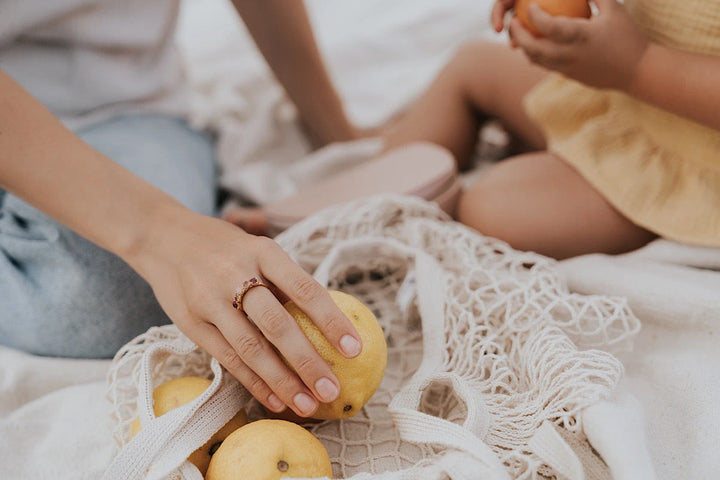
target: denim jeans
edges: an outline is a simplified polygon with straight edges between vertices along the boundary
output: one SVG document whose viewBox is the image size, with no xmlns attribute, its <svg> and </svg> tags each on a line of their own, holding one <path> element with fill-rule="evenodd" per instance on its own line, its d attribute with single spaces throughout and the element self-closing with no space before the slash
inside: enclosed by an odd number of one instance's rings
<svg viewBox="0 0 720 480">
<path fill-rule="evenodd" d="M 148 284 L 121 259 L 86 240 L 13 195 L 0 190 L 0 344 L 41 355 L 83 358 L 111 358 L 122 345 L 152 326 L 169 323 Z M 183 119 L 158 115 L 129 115 L 113 118 L 76 132 L 83 140 L 119 164 L 163 190 L 196 212 L 211 215 L 215 213 L 215 191 L 216 181 L 214 145 L 209 135 L 193 130 Z"/>
</svg>

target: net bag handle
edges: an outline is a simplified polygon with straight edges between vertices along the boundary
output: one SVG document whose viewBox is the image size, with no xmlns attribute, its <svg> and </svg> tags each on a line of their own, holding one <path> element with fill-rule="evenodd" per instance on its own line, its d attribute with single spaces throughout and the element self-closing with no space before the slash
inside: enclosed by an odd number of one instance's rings
<svg viewBox="0 0 720 480">
<path fill-rule="evenodd" d="M 155 417 L 152 402 L 153 381 L 152 374 L 155 365 L 169 354 L 187 355 L 199 347 L 189 340 L 181 343 L 158 342 L 144 352 L 141 365 L 138 399 L 138 416 L 143 428 L 124 446 L 103 475 L 102 480 L 162 480 L 174 472 L 183 480 L 202 480 L 202 476 L 195 466 L 186 461 L 190 454 L 209 440 L 212 435 L 226 424 L 249 400 L 249 395 L 235 380 L 224 381 L 224 371 L 216 359 L 211 360 L 211 369 L 214 375 L 211 385 L 194 400 L 159 417 Z"/>
</svg>

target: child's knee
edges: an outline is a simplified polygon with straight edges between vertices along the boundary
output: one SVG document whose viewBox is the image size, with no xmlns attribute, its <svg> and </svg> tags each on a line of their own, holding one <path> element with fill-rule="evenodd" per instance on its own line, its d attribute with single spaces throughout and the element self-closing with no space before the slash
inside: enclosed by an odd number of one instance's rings
<svg viewBox="0 0 720 480">
<path fill-rule="evenodd" d="M 463 192 L 458 202 L 457 211 L 457 219 L 462 223 L 486 235 L 491 236 L 498 230 L 498 219 L 497 211 L 494 211 L 493 206 L 496 202 L 494 188 L 481 182 L 479 182 Z"/>
<path fill-rule="evenodd" d="M 514 217 L 513 212 L 509 211 L 503 200 L 502 186 L 486 181 L 480 181 L 464 192 L 459 199 L 457 210 L 457 219 L 462 223 L 487 236 L 500 239 L 512 245 L 522 244 L 522 229 L 513 224 Z"/>
</svg>

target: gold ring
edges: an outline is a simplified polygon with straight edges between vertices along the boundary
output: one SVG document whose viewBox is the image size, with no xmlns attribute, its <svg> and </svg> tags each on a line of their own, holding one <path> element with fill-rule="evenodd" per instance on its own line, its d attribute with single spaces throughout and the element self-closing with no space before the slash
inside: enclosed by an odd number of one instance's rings
<svg viewBox="0 0 720 480">
<path fill-rule="evenodd" d="M 233 306 L 236 310 L 244 312 L 242 305 L 243 298 L 248 291 L 253 288 L 261 286 L 264 287 L 269 288 L 269 286 L 261 280 L 256 277 L 252 277 L 244 282 L 241 286 L 236 289 L 236 291 L 233 302 Z"/>
</svg>

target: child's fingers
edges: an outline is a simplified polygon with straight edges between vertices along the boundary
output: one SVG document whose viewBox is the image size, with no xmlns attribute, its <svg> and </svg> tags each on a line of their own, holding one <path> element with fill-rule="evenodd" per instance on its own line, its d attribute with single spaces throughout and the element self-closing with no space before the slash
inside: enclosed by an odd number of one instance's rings
<svg viewBox="0 0 720 480">
<path fill-rule="evenodd" d="M 575 43 L 587 40 L 587 20 L 581 19 L 556 16 L 552 16 L 545 12 L 537 3 L 532 3 L 529 8 L 529 16 L 532 23 L 542 35 L 544 37 L 558 43 Z"/>
<path fill-rule="evenodd" d="M 502 29 L 503 26 L 504 8 L 501 2 L 497 1 L 493 6 L 491 14 L 491 23 L 495 31 L 499 33 Z"/>
<path fill-rule="evenodd" d="M 517 29 L 517 27 L 512 26 L 516 23 L 520 23 L 519 22 L 516 18 L 512 18 L 508 27 L 508 34 L 510 45 L 512 49 L 515 49 L 519 47 L 515 38 L 515 33 Z M 522 26 L 519 27 L 522 28 Z"/>
<path fill-rule="evenodd" d="M 550 68 L 558 63 L 558 46 L 550 40 L 536 37 L 526 29 L 522 25 L 518 19 L 512 19 L 510 26 L 511 35 L 514 41 L 523 51 L 528 58 L 534 63 L 547 68 Z"/>
<path fill-rule="evenodd" d="M 513 6 L 515 0 L 497 0 L 494 4 L 491 14 L 491 22 L 493 27 L 498 33 L 501 32 L 504 26 L 504 19 L 506 12 L 510 10 Z"/>
</svg>

